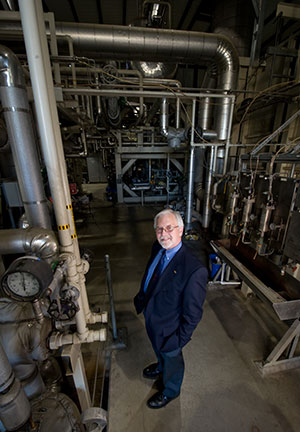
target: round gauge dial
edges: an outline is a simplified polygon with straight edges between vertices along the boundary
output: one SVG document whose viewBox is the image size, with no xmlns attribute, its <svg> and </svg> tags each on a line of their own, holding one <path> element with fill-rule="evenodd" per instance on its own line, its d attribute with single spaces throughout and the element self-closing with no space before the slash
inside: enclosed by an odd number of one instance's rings
<svg viewBox="0 0 300 432">
<path fill-rule="evenodd" d="M 35 277 L 35 276 L 29 273 L 25 272 L 15 272 L 7 276 L 7 284 L 12 293 L 20 296 L 29 297 L 37 295 L 39 291 L 40 287 L 39 281 Z"/>
<path fill-rule="evenodd" d="M 46 262 L 36 257 L 25 256 L 17 259 L 11 264 L 2 277 L 1 284 L 6 295 L 18 301 L 31 301 L 42 296 L 46 291 L 53 278 L 53 273 L 50 265 Z"/>
</svg>

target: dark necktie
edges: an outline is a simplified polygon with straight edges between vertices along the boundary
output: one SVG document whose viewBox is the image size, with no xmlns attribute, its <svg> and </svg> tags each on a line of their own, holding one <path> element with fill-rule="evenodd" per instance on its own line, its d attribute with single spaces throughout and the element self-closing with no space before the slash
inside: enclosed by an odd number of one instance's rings
<svg viewBox="0 0 300 432">
<path fill-rule="evenodd" d="M 154 270 L 151 278 L 148 285 L 146 292 L 146 303 L 147 303 L 153 291 L 156 286 L 163 269 L 164 264 L 166 255 L 166 250 L 164 250 L 159 261 Z"/>
</svg>

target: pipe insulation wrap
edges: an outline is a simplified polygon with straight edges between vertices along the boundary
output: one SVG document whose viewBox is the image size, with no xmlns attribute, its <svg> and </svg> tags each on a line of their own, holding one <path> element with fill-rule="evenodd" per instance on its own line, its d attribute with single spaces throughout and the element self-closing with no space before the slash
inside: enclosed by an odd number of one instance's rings
<svg viewBox="0 0 300 432">
<path fill-rule="evenodd" d="M 88 52 L 90 56 L 110 58 L 124 58 L 128 60 L 138 60 L 208 64 L 211 69 L 217 69 L 217 88 L 227 91 L 235 90 L 237 83 L 239 64 L 238 53 L 228 38 L 222 35 L 196 32 L 136 27 L 67 23 L 56 23 L 57 36 L 68 34 L 73 39 L 75 47 L 84 53 Z M 216 109 L 216 117 L 215 126 L 220 140 L 226 140 L 230 129 L 229 125 L 230 111 L 230 100 L 225 99 L 221 105 Z"/>
<path fill-rule="evenodd" d="M 207 64 L 210 69 L 215 69 L 217 78 L 217 88 L 225 91 L 236 90 L 239 66 L 238 52 L 229 39 L 225 36 L 218 34 L 154 28 L 118 26 L 112 25 L 100 25 L 80 23 L 57 22 L 56 27 L 56 35 L 59 39 L 57 43 L 64 44 L 63 38 L 67 35 L 71 37 L 77 54 L 97 58 L 136 60 L 189 63 Z M 229 116 L 226 100 L 216 112 L 215 128 L 218 133 L 220 140 L 226 140 L 229 132 Z M 21 29 L 19 23 L 8 22 L 1 25 L 1 29 L 20 34 Z"/>
<path fill-rule="evenodd" d="M 0 393 L 4 392 L 12 383 L 14 379 L 14 376 L 12 368 L 5 353 L 1 344 L 0 345 L 0 366 L 1 364 L 0 373 Z"/>
<path fill-rule="evenodd" d="M 54 259 L 58 253 L 59 248 L 57 239 L 53 231 L 40 228 L 29 228 L 25 229 L 15 229 L 1 230 L 0 245 L 0 255 L 20 253 L 31 253 L 43 259 Z"/>
<path fill-rule="evenodd" d="M 135 59 L 149 61 L 149 60 L 158 61 L 206 63 L 208 59 L 211 59 L 216 56 L 216 61 L 219 65 L 220 70 L 238 73 L 238 54 L 229 39 L 221 35 L 187 31 L 138 27 L 131 27 L 112 25 L 101 25 L 77 23 L 58 22 L 56 25 L 56 35 L 59 37 L 68 34 L 72 39 L 74 44 L 74 48 L 83 53 L 96 53 L 95 57 L 118 58 Z M 221 82 L 225 83 L 229 79 L 228 86 L 233 79 L 224 77 Z"/>
<path fill-rule="evenodd" d="M 41 31 L 37 18 L 39 3 L 26 0 L 19 3 L 26 49 L 37 116 L 43 156 L 47 170 L 48 178 L 52 196 L 57 225 L 60 226 L 69 226 L 69 220 L 66 208 L 70 203 L 66 198 L 63 187 L 64 183 L 62 171 L 60 165 L 57 146 L 62 146 L 52 79 L 49 80 L 47 70 L 51 70 L 47 45 L 44 47 L 43 37 L 46 38 L 45 33 Z M 72 249 L 72 241 L 69 229 L 59 231 L 59 238 L 61 246 Z"/>
<path fill-rule="evenodd" d="M 4 350 L 0 342 L 0 419 L 7 431 L 16 430 L 26 423 L 30 415 L 30 404 L 20 383 L 15 377 L 11 366 Z"/>
<path fill-rule="evenodd" d="M 48 206 L 44 190 L 37 150 L 35 146 L 35 139 L 23 72 L 20 64 L 16 56 L 7 48 L 0 45 L 0 97 L 12 152 L 22 199 L 28 221 L 31 226 L 39 226 L 45 228 L 50 228 L 51 224 Z"/>
</svg>

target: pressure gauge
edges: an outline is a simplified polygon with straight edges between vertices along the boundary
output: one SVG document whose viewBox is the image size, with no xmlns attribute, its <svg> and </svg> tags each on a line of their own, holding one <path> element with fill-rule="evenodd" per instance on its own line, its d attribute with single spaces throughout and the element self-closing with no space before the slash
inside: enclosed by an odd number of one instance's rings
<svg viewBox="0 0 300 432">
<path fill-rule="evenodd" d="M 49 264 L 35 257 L 21 257 L 14 261 L 2 277 L 1 285 L 6 295 L 16 300 L 23 301 L 31 301 L 42 296 L 51 282 L 53 278 L 52 270 Z"/>
</svg>

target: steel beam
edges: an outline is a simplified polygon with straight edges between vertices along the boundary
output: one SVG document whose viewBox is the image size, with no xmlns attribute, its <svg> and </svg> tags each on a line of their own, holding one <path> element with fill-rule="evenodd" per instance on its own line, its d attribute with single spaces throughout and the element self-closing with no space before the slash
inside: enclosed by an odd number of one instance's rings
<svg viewBox="0 0 300 432">
<path fill-rule="evenodd" d="M 84 366 L 82 354 L 81 349 L 81 344 L 64 345 L 61 355 L 62 360 L 65 367 L 66 376 L 72 376 L 74 381 L 75 386 L 81 409 L 82 412 L 91 407 L 91 401 L 88 383 Z"/>
</svg>

